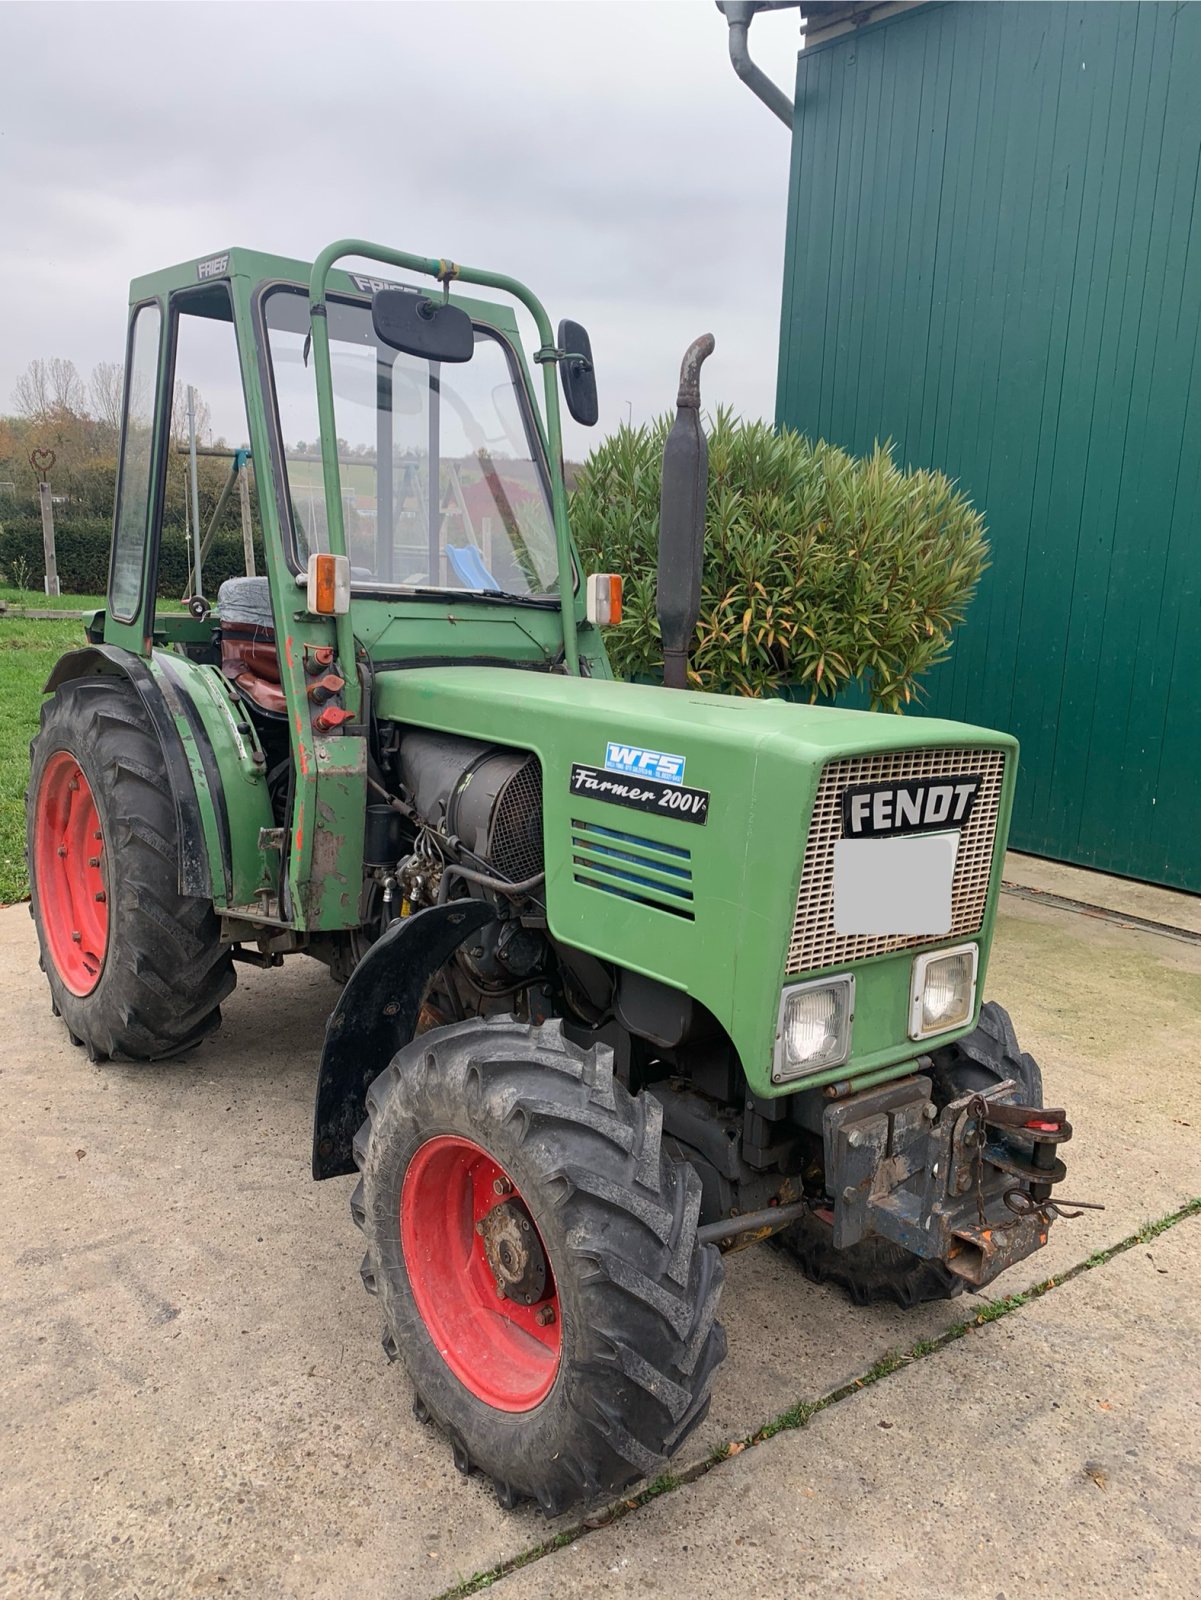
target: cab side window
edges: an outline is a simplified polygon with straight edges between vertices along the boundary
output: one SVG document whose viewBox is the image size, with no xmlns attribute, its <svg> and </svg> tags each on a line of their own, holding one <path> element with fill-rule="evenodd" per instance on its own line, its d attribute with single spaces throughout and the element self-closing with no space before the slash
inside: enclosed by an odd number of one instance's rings
<svg viewBox="0 0 1201 1600">
<path fill-rule="evenodd" d="M 143 555 L 147 538 L 152 486 L 154 420 L 162 316 L 157 304 L 151 303 L 140 307 L 134 319 L 128 360 L 120 476 L 116 505 L 109 597 L 113 615 L 120 620 L 132 620 L 138 611 L 142 585 Z"/>
</svg>

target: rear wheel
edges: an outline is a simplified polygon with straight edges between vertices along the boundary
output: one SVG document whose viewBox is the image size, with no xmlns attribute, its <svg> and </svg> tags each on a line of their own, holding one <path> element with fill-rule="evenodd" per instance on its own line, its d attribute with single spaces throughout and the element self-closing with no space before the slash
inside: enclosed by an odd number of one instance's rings
<svg viewBox="0 0 1201 1600">
<path fill-rule="evenodd" d="M 31 909 L 54 1005 L 76 1041 L 85 1044 L 94 1060 L 118 1054 L 145 1061 L 169 1057 L 196 1044 L 219 1024 L 221 1002 L 235 986 L 232 962 L 211 903 L 179 894 L 177 822 L 157 739 L 135 691 L 124 680 L 94 678 L 65 685 L 42 708 L 40 729 L 31 746 L 31 773 L 27 799 L 27 850 L 31 883 Z"/>
<path fill-rule="evenodd" d="M 368 1092 L 369 1116 L 354 1144 L 362 1175 L 350 1208 L 368 1243 L 362 1279 L 383 1304 L 386 1351 L 403 1360 L 416 1390 L 415 1411 L 448 1434 L 459 1469 L 489 1475 L 503 1506 L 531 1496 L 550 1515 L 655 1474 L 704 1416 L 726 1338 L 715 1317 L 723 1273 L 717 1251 L 696 1241 L 701 1185 L 691 1166 L 669 1159 L 661 1147 L 661 1108 L 651 1097 L 632 1098 L 614 1077 L 608 1049 L 578 1050 L 553 1022 L 537 1028 L 500 1018 L 470 1021 L 424 1034 L 400 1052 Z"/>
<path fill-rule="evenodd" d="M 906 1309 L 926 1301 L 956 1297 L 965 1288 L 964 1280 L 939 1261 L 924 1259 L 896 1244 L 873 1235 L 846 1249 L 835 1249 L 832 1240 L 832 1214 L 817 1208 L 778 1236 L 781 1246 L 796 1259 L 807 1277 L 816 1283 L 833 1282 L 844 1288 L 858 1305 L 890 1299 Z M 1016 1081 L 1024 1104 L 1043 1106 L 1041 1073 L 1033 1057 L 1020 1051 L 1009 1013 L 993 1001 L 983 1004 L 977 1029 L 932 1056 L 933 1097 L 939 1109 L 968 1093 L 983 1092 L 1008 1078 Z"/>
</svg>

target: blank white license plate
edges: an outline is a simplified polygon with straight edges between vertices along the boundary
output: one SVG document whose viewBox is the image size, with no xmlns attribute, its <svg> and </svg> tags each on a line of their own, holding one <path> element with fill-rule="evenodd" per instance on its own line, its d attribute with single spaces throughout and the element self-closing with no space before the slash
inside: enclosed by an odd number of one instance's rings
<svg viewBox="0 0 1201 1600">
<path fill-rule="evenodd" d="M 834 844 L 834 929 L 841 935 L 943 935 L 950 932 L 952 917 L 952 889 L 959 837 L 958 830 L 935 834 L 863 839 L 841 839 Z"/>
</svg>

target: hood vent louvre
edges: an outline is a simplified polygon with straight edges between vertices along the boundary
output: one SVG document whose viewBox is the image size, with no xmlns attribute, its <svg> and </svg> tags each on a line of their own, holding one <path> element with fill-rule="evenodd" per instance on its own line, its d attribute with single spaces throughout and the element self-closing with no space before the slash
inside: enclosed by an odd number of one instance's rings
<svg viewBox="0 0 1201 1600">
<path fill-rule="evenodd" d="M 574 882 L 691 921 L 695 920 L 691 852 L 684 848 L 583 821 L 572 820 L 572 858 Z"/>
</svg>

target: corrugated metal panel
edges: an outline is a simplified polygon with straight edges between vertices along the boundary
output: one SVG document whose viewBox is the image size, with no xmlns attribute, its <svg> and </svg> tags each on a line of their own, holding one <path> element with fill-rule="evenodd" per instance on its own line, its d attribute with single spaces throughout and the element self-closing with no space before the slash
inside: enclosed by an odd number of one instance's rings
<svg viewBox="0 0 1201 1600">
<path fill-rule="evenodd" d="M 804 53 L 799 60 L 778 401 L 778 419 L 861 451 L 890 436 L 904 461 L 946 469 L 987 514 L 994 561 L 950 660 L 929 679 L 929 711 L 1014 732 L 1023 745 L 1013 838 L 1020 849 L 1201 891 L 1201 215 L 1196 211 L 1201 160 L 1201 5 L 1000 3 L 928 5 Z"/>
</svg>

